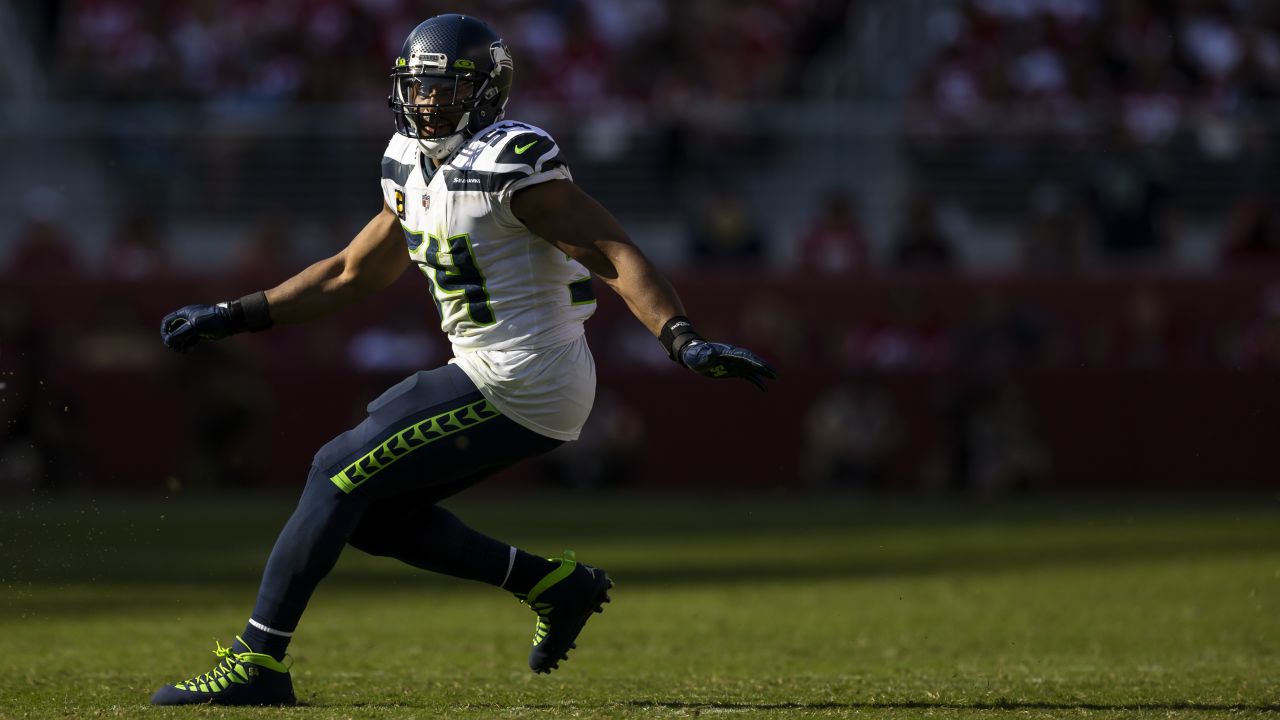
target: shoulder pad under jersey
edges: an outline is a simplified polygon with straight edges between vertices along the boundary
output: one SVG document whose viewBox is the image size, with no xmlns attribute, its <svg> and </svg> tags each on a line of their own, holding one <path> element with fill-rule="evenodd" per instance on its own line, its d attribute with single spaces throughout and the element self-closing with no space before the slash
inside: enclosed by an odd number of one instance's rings
<svg viewBox="0 0 1280 720">
<path fill-rule="evenodd" d="M 384 180 L 391 180 L 396 186 L 404 187 L 417 162 L 418 154 L 417 141 L 395 132 L 389 142 L 381 162 L 381 175 Z"/>
<path fill-rule="evenodd" d="M 558 168 L 567 169 L 558 145 L 548 132 L 529 124 L 503 120 L 476 134 L 443 169 L 448 190 L 468 191 L 499 192 L 513 182 Z"/>
</svg>

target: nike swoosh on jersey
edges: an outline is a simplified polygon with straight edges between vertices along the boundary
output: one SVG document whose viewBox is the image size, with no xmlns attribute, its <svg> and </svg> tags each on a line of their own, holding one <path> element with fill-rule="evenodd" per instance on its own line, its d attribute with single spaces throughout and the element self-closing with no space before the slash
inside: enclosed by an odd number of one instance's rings
<svg viewBox="0 0 1280 720">
<path fill-rule="evenodd" d="M 539 141 L 535 140 L 523 146 L 516 146 L 514 149 L 516 154 L 522 154 L 538 142 Z"/>
</svg>

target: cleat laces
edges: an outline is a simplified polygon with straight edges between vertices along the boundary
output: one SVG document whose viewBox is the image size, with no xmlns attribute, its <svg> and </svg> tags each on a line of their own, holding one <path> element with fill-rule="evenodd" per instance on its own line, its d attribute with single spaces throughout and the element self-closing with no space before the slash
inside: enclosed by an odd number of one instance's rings
<svg viewBox="0 0 1280 720">
<path fill-rule="evenodd" d="M 248 682 L 248 674 L 244 669 L 240 659 L 247 653 L 234 653 L 231 648 L 221 646 L 220 642 L 215 640 L 216 649 L 212 652 L 222 661 L 211 671 L 197 675 L 185 681 L 177 683 L 174 686 L 187 691 L 214 692 L 220 692 L 233 683 L 240 684 Z"/>
<path fill-rule="evenodd" d="M 551 612 L 554 610 L 554 606 L 549 603 L 536 601 L 528 604 L 537 615 L 538 619 L 535 627 L 535 631 L 532 644 L 536 646 L 546 637 L 550 629 L 549 621 Z"/>
<path fill-rule="evenodd" d="M 566 550 L 561 558 L 551 558 L 551 560 L 559 562 L 559 566 L 545 577 L 526 595 L 516 595 L 521 604 L 527 604 L 538 616 L 532 643 L 535 646 L 542 642 L 550 631 L 550 616 L 554 609 L 553 603 L 536 600 L 543 592 L 570 575 L 577 566 L 575 554 L 570 550 Z"/>
<path fill-rule="evenodd" d="M 177 689 L 195 692 L 216 693 L 224 691 L 233 684 L 247 684 L 259 673 L 259 666 L 277 672 L 287 673 L 292 663 L 279 661 L 268 655 L 252 652 L 251 649 L 245 652 L 234 652 L 232 648 L 224 647 L 215 639 L 216 650 L 212 651 L 221 661 L 213 670 L 193 677 L 185 681 L 173 684 Z M 247 644 L 238 635 L 235 639 L 248 649 Z"/>
</svg>

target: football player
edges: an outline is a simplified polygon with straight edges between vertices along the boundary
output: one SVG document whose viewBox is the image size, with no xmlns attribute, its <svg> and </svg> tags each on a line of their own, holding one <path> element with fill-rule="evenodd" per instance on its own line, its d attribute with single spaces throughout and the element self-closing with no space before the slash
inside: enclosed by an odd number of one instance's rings
<svg viewBox="0 0 1280 720">
<path fill-rule="evenodd" d="M 290 704 L 296 701 L 284 653 L 312 593 L 348 544 L 372 554 L 392 557 L 419 568 L 491 584 L 514 594 L 538 615 L 528 665 L 539 674 L 558 668 L 592 614 L 601 611 L 613 582 L 605 571 L 576 561 L 572 551 L 550 561 L 476 532 L 436 503 L 503 468 L 577 438 L 593 404 L 596 373 L 582 325 L 594 310 L 592 275 L 617 292 L 676 362 L 705 377 L 745 379 L 760 387 L 776 373 L 747 349 L 705 340 L 694 330 L 675 291 L 631 241 L 613 216 L 576 185 L 554 138 L 536 126 L 503 119 L 513 77 L 513 57 L 498 33 L 476 18 L 453 14 L 433 17 L 413 29 L 394 64 L 389 102 L 396 128 L 381 163 L 384 207 L 344 249 L 273 288 L 214 305 L 188 305 L 162 318 L 163 344 L 184 354 L 202 342 L 322 318 L 392 284 L 412 264 L 424 274 L 456 357 L 443 367 L 414 373 L 371 402 L 366 420 L 323 446 L 315 456 L 301 499 L 270 553 L 253 613 L 230 647 L 216 646 L 220 661 L 213 670 L 161 688 L 152 697 L 153 704 Z"/>
</svg>

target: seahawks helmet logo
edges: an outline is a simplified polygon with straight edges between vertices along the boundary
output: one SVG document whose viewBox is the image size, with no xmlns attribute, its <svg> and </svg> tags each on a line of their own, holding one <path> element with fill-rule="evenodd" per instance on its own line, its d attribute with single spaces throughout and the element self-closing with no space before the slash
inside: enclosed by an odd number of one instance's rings
<svg viewBox="0 0 1280 720">
<path fill-rule="evenodd" d="M 490 48 L 491 56 L 494 66 L 493 74 L 496 75 L 502 68 L 513 69 L 513 61 L 508 49 L 504 42 L 500 40 L 493 43 Z"/>
</svg>

